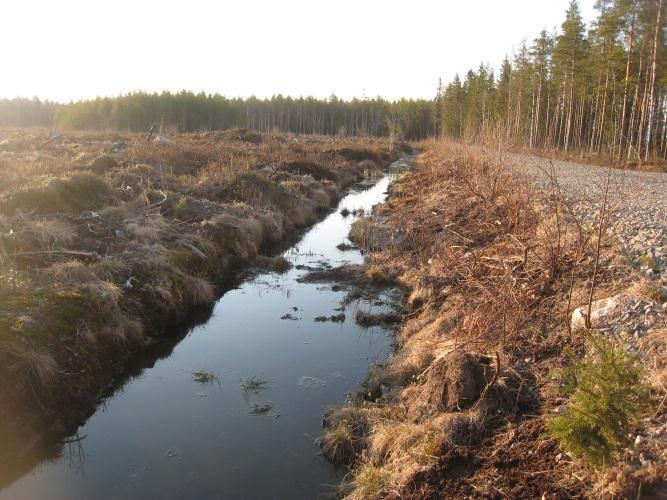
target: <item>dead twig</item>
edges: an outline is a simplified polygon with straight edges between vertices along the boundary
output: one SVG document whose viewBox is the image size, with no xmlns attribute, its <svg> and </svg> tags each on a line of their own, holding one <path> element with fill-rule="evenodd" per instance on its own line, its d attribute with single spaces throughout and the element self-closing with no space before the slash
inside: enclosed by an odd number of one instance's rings
<svg viewBox="0 0 667 500">
<path fill-rule="evenodd" d="M 63 255 L 86 258 L 91 259 L 99 259 L 100 255 L 95 252 L 78 251 L 70 250 L 49 250 L 47 251 L 36 251 L 18 252 L 11 255 L 14 257 L 35 256 L 42 255 Z"/>
<path fill-rule="evenodd" d="M 58 134 L 56 135 L 55 135 L 44 142 L 40 144 L 39 149 L 40 149 L 59 138 L 64 136 L 66 134 Z"/>
</svg>

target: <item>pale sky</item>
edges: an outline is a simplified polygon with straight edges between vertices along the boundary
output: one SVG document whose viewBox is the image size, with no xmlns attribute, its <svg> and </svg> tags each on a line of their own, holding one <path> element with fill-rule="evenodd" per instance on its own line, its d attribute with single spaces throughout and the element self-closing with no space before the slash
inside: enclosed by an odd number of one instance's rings
<svg viewBox="0 0 667 500">
<path fill-rule="evenodd" d="M 529 42 L 544 28 L 560 26 L 569 0 L 442 0 L 438 1 L 348 0 L 267 0 L 158 0 L 3 0 L 0 5 L 0 97 L 31 96 L 61 101 L 137 91 L 184 90 L 216 92 L 229 96 L 311 95 L 323 98 L 333 93 L 343 98 L 380 95 L 389 99 L 404 97 L 433 98 L 439 76 L 447 83 L 456 72 L 463 73 L 484 61 L 496 66 L 526 38 Z M 585 21 L 594 18 L 593 0 L 579 0 Z"/>
</svg>

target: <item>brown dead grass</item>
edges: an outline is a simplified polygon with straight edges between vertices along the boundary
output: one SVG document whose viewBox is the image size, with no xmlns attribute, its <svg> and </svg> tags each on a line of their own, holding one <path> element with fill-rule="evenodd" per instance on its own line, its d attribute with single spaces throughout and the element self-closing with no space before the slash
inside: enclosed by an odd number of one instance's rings
<svg viewBox="0 0 667 500">
<path fill-rule="evenodd" d="M 563 348 L 568 345 L 577 346 L 581 343 L 567 329 L 570 307 L 582 305 L 588 298 L 596 246 L 595 228 L 583 228 L 554 187 L 550 197 L 537 191 L 505 167 L 501 156 L 472 153 L 458 144 L 429 143 L 410 173 L 398 180 L 386 205 L 375 212 L 381 217 L 364 222 L 365 226 L 383 224 L 400 237 L 401 245 L 388 241 L 373 253 L 369 269 L 380 266 L 395 270 L 399 280 L 411 291 L 406 301 L 406 315 L 397 337 L 398 349 L 383 366 L 375 366 L 350 402 L 351 406 L 387 408 L 392 417 L 365 426 L 364 449 L 350 456 L 351 479 L 342 492 L 352 498 L 437 498 L 443 495 L 455 497 L 584 496 L 596 491 L 597 473 L 577 462 L 557 463 L 555 442 L 542 435 L 543 413 L 558 405 L 550 370 L 564 364 Z M 609 238 L 604 240 L 596 297 L 627 285 L 627 270 L 613 269 L 614 253 Z M 511 433 L 517 441 L 509 441 L 501 429 L 518 425 L 523 430 Z M 358 241 L 363 246 L 367 232 L 357 227 Z M 495 455 L 505 457 L 503 467 Z M 531 451 L 530 460 L 520 455 Z M 516 451 L 507 450 L 515 442 Z"/>
</svg>

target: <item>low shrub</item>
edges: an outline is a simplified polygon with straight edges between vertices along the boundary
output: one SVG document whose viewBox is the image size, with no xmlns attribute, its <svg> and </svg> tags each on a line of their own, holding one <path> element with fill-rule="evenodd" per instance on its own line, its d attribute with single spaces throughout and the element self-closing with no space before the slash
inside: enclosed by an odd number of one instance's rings
<svg viewBox="0 0 667 500">
<path fill-rule="evenodd" d="M 589 333 L 587 338 L 590 349 L 582 360 L 570 354 L 571 366 L 562 372 L 563 392 L 570 397 L 565 413 L 552 418 L 547 424 L 548 431 L 559 443 L 560 447 L 566 451 L 582 457 L 591 464 L 599 467 L 610 462 L 613 451 L 628 443 L 628 432 L 631 426 L 642 414 L 646 407 L 648 396 L 648 389 L 642 382 L 642 369 L 635 355 L 627 352 L 621 345 L 610 341 L 597 334 Z"/>
</svg>

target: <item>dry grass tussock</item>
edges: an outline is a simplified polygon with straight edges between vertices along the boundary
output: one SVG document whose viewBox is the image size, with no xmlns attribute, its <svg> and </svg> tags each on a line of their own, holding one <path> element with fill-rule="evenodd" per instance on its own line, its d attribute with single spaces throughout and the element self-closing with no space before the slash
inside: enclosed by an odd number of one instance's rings
<svg viewBox="0 0 667 500">
<path fill-rule="evenodd" d="M 341 190 L 399 154 L 384 141 L 265 135 L 242 131 L 177 135 L 159 143 L 134 134 L 67 133 L 50 142 L 45 131 L 0 130 L 0 374 L 5 382 L 0 390 L 0 401 L 12 402 L 0 407 L 0 422 L 20 416 L 31 425 L 52 427 L 57 432 L 83 416 L 101 388 L 109 384 L 127 358 L 167 325 L 184 319 L 193 307 L 210 307 L 216 298 L 216 284 L 229 280 L 236 269 L 312 222 L 340 197 Z"/>
<path fill-rule="evenodd" d="M 365 225 L 393 235 L 375 248 L 370 268 L 381 266 L 395 270 L 399 280 L 410 289 L 403 324 L 397 335 L 398 348 L 382 366 L 374 366 L 346 407 L 330 413 L 322 451 L 337 462 L 344 455 L 352 472 L 342 491 L 351 498 L 399 497 L 430 498 L 444 493 L 452 497 L 504 496 L 525 497 L 587 495 L 602 476 L 581 460 L 557 461 L 557 443 L 543 431 L 551 409 L 559 405 L 553 369 L 569 364 L 564 349 L 587 350 L 583 335 L 569 331 L 569 317 L 574 307 L 619 288 L 628 270 L 611 264 L 617 261 L 602 215 L 594 227 L 585 227 L 576 217 L 555 182 L 550 193 L 539 192 L 506 167 L 501 156 L 473 153 L 458 144 L 428 143 L 413 169 L 392 187 L 392 196 Z M 359 245 L 368 241 L 369 230 L 357 228 Z M 509 450 L 506 431 L 517 438 L 516 450 Z M 379 410 L 385 418 L 366 418 Z M 614 452 L 621 469 L 625 459 Z M 349 424 L 349 415 L 360 417 Z M 503 466 L 495 457 L 503 456 Z"/>
</svg>

